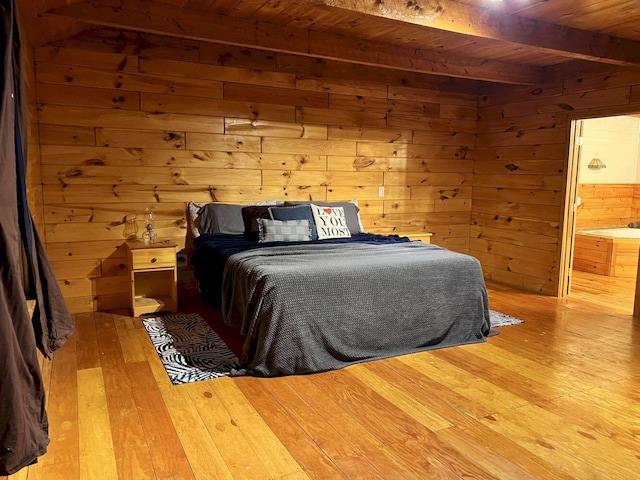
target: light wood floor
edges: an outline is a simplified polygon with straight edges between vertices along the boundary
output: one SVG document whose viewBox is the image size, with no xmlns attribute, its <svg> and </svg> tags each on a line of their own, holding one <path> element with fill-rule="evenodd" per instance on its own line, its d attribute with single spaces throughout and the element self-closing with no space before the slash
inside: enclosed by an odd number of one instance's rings
<svg viewBox="0 0 640 480">
<path fill-rule="evenodd" d="M 172 387 L 139 319 L 102 313 L 76 315 L 77 332 L 73 339 L 55 354 L 52 362 L 43 362 L 43 372 L 48 388 L 51 446 L 39 463 L 9 478 L 57 480 L 154 479 L 380 479 L 483 478 L 526 479 L 595 478 L 636 479 L 640 474 L 640 321 L 632 319 L 633 286 L 579 273 L 574 279 L 574 294 L 566 299 L 544 297 L 490 285 L 491 308 L 525 319 L 525 324 L 501 328 L 501 333 L 482 344 L 452 348 L 363 364 L 330 373 L 273 379 L 228 378 Z"/>
</svg>

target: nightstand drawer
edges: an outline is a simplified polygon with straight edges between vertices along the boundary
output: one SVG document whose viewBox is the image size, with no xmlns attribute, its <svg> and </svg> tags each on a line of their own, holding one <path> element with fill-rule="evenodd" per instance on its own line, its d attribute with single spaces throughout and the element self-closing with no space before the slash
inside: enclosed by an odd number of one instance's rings
<svg viewBox="0 0 640 480">
<path fill-rule="evenodd" d="M 174 267 L 176 262 L 175 247 L 169 247 L 167 248 L 154 248 L 134 250 L 131 251 L 131 267 L 133 270 L 154 268 L 159 268 Z"/>
</svg>

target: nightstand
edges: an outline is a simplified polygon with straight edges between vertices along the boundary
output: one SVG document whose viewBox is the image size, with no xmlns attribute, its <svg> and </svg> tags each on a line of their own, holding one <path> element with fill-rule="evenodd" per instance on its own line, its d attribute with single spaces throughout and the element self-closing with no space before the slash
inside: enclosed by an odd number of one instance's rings
<svg viewBox="0 0 640 480">
<path fill-rule="evenodd" d="M 431 238 L 433 235 L 433 233 L 429 233 L 425 232 L 426 233 L 399 233 L 400 236 L 405 236 L 409 238 L 409 239 L 413 241 L 415 240 L 419 240 L 425 243 L 431 243 Z"/>
<path fill-rule="evenodd" d="M 128 268 L 131 284 L 130 308 L 134 317 L 145 314 L 163 311 L 177 312 L 177 279 L 176 244 L 169 242 L 160 242 L 150 245 L 146 245 L 141 241 L 125 241 L 128 253 Z"/>
</svg>

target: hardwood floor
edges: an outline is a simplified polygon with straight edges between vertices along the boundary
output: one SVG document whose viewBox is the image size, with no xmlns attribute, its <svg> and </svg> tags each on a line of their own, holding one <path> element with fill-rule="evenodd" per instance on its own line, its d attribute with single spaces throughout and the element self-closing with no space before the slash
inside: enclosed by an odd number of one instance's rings
<svg viewBox="0 0 640 480">
<path fill-rule="evenodd" d="M 478 478 L 529 479 L 594 478 L 636 479 L 640 470 L 640 321 L 632 318 L 634 286 L 579 273 L 574 277 L 573 294 L 566 300 L 539 296 L 489 284 L 491 308 L 525 319 L 525 324 L 506 327 L 485 343 L 433 351 L 363 364 L 323 374 L 272 379 L 226 378 L 172 387 L 139 319 L 103 313 L 76 315 L 77 333 L 50 361 L 43 361 L 43 373 L 47 384 L 51 444 L 40 462 L 8 478 L 57 480 L 92 479 L 385 479 Z"/>
</svg>

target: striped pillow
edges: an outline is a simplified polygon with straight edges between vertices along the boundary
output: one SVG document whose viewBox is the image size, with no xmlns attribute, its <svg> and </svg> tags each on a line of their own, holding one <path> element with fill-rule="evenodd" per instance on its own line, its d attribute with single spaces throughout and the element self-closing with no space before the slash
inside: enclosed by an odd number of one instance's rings
<svg viewBox="0 0 640 480">
<path fill-rule="evenodd" d="M 299 241 L 311 241 L 311 232 L 309 220 L 288 220 L 286 221 L 258 218 L 259 232 L 259 242 L 263 243 L 270 242 Z"/>
</svg>

